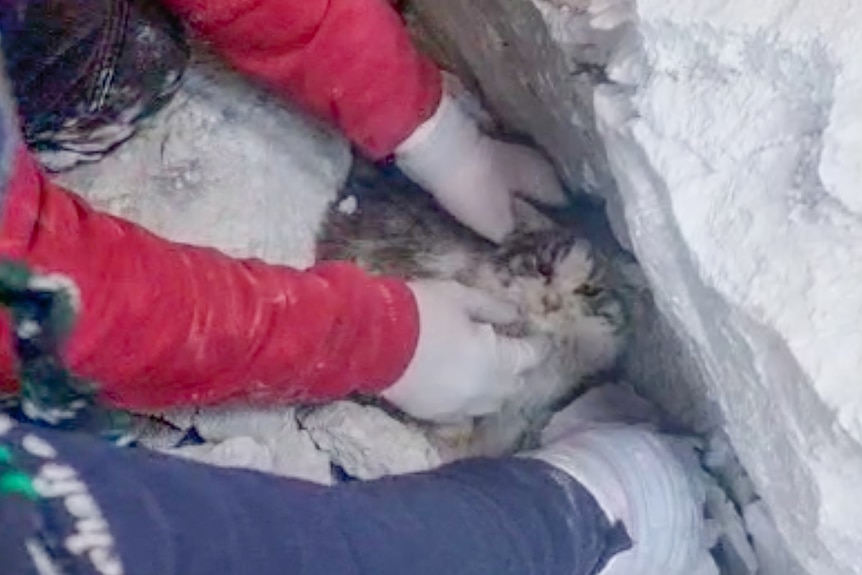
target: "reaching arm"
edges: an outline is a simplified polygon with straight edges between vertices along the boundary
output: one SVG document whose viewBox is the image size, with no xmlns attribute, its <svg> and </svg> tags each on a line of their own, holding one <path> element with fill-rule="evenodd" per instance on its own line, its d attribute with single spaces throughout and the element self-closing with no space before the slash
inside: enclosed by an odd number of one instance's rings
<svg viewBox="0 0 862 575">
<path fill-rule="evenodd" d="M 258 80 L 280 94 L 302 104 L 312 113 L 333 123 L 370 156 L 377 159 L 388 155 L 437 110 L 442 91 L 440 73 L 434 64 L 415 49 L 397 14 L 385 0 L 166 0 L 166 4 L 188 23 L 191 28 L 237 69 Z"/>
<path fill-rule="evenodd" d="M 42 272 L 65 274 L 77 284 L 83 305 L 80 320 L 66 352 L 71 370 L 102 383 L 107 397 L 121 406 L 140 408 L 213 403 L 235 398 L 265 401 L 314 401 L 343 396 L 353 391 L 376 392 L 393 383 L 403 373 L 415 349 L 418 330 L 416 306 L 408 286 L 396 280 L 372 278 L 354 266 L 342 264 L 320 266 L 304 272 L 251 260 L 236 260 L 214 250 L 168 242 L 131 223 L 94 210 L 80 198 L 47 180 L 23 147 L 16 154 L 10 182 L 5 188 L 0 236 L 0 256 L 25 261 Z M 8 390 L 12 385 L 10 334 L 5 317 L 0 336 L 0 367 Z"/>
</svg>

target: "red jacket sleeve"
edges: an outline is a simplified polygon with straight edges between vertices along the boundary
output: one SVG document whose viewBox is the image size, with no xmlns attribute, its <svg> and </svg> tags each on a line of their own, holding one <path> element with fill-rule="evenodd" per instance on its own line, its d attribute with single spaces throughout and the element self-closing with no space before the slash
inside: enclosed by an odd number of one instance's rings
<svg viewBox="0 0 862 575">
<path fill-rule="evenodd" d="M 283 96 L 296 100 L 314 114 L 335 124 L 374 160 L 388 155 L 423 122 L 432 116 L 439 104 L 442 89 L 439 69 L 415 49 L 397 13 L 385 0 L 166 0 L 167 4 L 233 66 L 267 85 Z"/>
<path fill-rule="evenodd" d="M 0 231 L 0 256 L 27 262 L 43 272 L 61 273 L 75 280 L 81 293 L 84 310 L 65 354 L 73 371 L 103 384 L 105 395 L 116 404 L 134 409 L 212 403 L 238 398 L 256 401 L 316 401 L 342 396 L 353 391 L 378 392 L 401 376 L 415 349 L 418 331 L 416 306 L 410 291 L 401 281 L 372 278 L 351 264 L 325 265 L 302 272 L 253 260 L 234 260 L 214 250 L 170 243 L 128 222 L 100 213 L 73 194 L 48 181 L 23 149 L 18 154 L 13 178 L 5 193 Z M 5 388 L 13 387 L 10 330 L 5 316 L 0 327 L 0 370 Z"/>
</svg>

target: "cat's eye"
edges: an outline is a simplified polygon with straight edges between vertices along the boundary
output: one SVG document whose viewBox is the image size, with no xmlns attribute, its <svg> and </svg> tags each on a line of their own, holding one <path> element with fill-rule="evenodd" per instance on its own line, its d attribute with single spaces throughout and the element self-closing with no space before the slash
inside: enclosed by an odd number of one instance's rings
<svg viewBox="0 0 862 575">
<path fill-rule="evenodd" d="M 599 295 L 602 291 L 600 287 L 590 284 L 583 284 L 575 289 L 573 293 L 587 297 L 594 297 Z"/>
</svg>

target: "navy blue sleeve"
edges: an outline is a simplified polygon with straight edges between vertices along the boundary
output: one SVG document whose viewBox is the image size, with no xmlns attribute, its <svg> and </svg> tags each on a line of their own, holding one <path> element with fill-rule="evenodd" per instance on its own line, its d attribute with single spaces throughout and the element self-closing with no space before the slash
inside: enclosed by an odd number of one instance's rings
<svg viewBox="0 0 862 575">
<path fill-rule="evenodd" d="M 60 572 L 161 575 L 285 575 L 404 575 L 530 574 L 590 575 L 597 572 L 612 554 L 626 546 L 625 534 L 607 522 L 594 500 L 577 482 L 539 461 L 512 458 L 463 461 L 431 472 L 326 487 L 249 471 L 214 468 L 140 449 L 120 449 L 87 436 L 17 425 L 0 431 L 0 521 L 0 562 L 6 575 L 29 573 L 35 556 L 71 568 Z"/>
</svg>

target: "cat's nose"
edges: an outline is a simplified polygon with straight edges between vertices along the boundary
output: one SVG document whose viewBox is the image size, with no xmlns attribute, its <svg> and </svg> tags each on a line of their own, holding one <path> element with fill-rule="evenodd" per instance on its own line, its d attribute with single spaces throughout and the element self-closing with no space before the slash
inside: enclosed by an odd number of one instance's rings
<svg viewBox="0 0 862 575">
<path fill-rule="evenodd" d="M 551 279 L 554 275 L 554 267 L 552 263 L 546 262 L 540 262 L 538 265 L 538 272 L 547 279 Z"/>
</svg>

